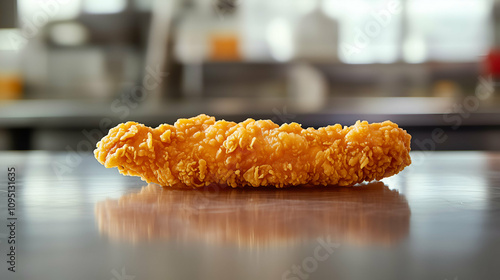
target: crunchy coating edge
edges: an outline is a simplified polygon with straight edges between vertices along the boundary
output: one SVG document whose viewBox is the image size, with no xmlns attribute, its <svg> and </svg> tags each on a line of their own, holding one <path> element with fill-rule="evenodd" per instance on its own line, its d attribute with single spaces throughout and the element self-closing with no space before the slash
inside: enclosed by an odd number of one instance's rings
<svg viewBox="0 0 500 280">
<path fill-rule="evenodd" d="M 358 121 L 352 126 L 343 128 L 338 124 L 317 129 L 311 128 L 304 129 L 297 123 L 278 125 L 269 120 L 257 120 L 249 119 L 240 123 L 228 122 L 223 120 L 217 121 L 212 117 L 203 114 L 189 119 L 180 119 L 173 125 L 164 124 L 156 128 L 151 128 L 135 122 L 122 123 L 115 127 L 97 144 L 97 148 L 94 152 L 96 159 L 107 168 L 116 167 L 123 175 L 138 176 L 145 181 L 159 184 L 163 186 L 200 188 L 214 184 L 236 187 L 254 186 L 269 186 L 284 187 L 296 185 L 334 185 L 347 186 L 366 181 L 378 180 L 398 173 L 411 163 L 410 152 L 411 136 L 394 122 L 371 123 Z"/>
</svg>

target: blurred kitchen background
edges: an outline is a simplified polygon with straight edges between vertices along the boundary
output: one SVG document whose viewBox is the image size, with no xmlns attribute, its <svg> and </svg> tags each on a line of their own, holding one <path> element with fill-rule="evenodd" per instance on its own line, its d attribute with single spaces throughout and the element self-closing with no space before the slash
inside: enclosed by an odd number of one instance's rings
<svg viewBox="0 0 500 280">
<path fill-rule="evenodd" d="M 413 150 L 500 150 L 500 48 L 500 1 L 487 0 L 144 0 L 0 0 L 0 150 L 35 150 L 90 151 L 97 140 L 111 127 L 124 121 L 133 120 L 153 126 L 204 113 L 234 121 L 241 121 L 249 117 L 273 119 L 277 123 L 296 122 L 315 127 L 338 123 L 351 126 L 358 119 L 373 121 L 392 120 L 413 134 Z"/>
</svg>

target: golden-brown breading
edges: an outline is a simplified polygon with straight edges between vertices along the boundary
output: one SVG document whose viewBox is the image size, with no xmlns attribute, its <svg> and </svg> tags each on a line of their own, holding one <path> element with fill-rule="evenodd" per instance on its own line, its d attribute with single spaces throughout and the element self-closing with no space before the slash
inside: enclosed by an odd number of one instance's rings
<svg viewBox="0 0 500 280">
<path fill-rule="evenodd" d="M 282 187 L 307 184 L 314 185 L 334 185 L 347 186 L 366 181 L 378 180 L 398 173 L 411 163 L 409 154 L 411 136 L 389 120 L 382 123 L 357 122 L 352 126 L 343 128 L 338 124 L 317 129 L 312 128 L 302 129 L 298 123 L 278 125 L 269 120 L 257 120 L 249 119 L 240 123 L 228 122 L 223 120 L 215 122 L 215 118 L 203 114 L 189 119 L 180 119 L 173 125 L 161 125 L 155 129 L 133 122 L 122 123 L 113 129 L 98 143 L 94 155 L 106 168 L 117 167 L 123 175 L 139 176 L 145 181 L 167 186 L 201 187 L 215 184 L 235 187 L 254 186 L 271 186 Z"/>
</svg>

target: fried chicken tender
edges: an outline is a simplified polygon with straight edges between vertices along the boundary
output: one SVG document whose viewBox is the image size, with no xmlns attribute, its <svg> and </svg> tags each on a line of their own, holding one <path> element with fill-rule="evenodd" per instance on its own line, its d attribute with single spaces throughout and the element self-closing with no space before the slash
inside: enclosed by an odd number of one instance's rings
<svg viewBox="0 0 500 280">
<path fill-rule="evenodd" d="M 108 168 L 117 167 L 121 174 L 133 176 L 138 176 L 148 183 L 156 183 L 163 186 L 198 188 L 214 184 L 234 187 L 258 186 L 274 186 L 279 188 L 298 185 L 332 185 L 349 186 L 365 181 L 379 180 L 398 173 L 411 163 L 409 154 L 411 136 L 397 125 L 389 121 L 381 123 L 356 122 L 353 126 L 343 128 L 338 124 L 317 129 L 311 128 L 304 129 L 297 123 L 278 125 L 269 120 L 257 120 L 249 119 L 240 123 L 217 121 L 213 118 L 203 114 L 189 119 L 180 119 L 173 125 L 163 124 L 154 129 L 135 122 L 122 123 L 110 130 L 108 135 L 99 142 L 94 153 L 98 161 Z"/>
</svg>

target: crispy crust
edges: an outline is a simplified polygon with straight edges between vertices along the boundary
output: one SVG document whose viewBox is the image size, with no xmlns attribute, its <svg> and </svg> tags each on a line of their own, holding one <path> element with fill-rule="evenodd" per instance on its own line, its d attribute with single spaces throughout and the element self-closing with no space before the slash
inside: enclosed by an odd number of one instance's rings
<svg viewBox="0 0 500 280">
<path fill-rule="evenodd" d="M 123 123 L 112 129 L 98 144 L 94 154 L 98 161 L 108 168 L 117 167 L 122 174 L 141 177 L 144 181 L 156 183 L 163 186 L 190 187 L 197 188 L 215 184 L 234 187 L 254 186 L 270 186 L 283 187 L 308 184 L 313 185 L 333 185 L 348 186 L 365 181 L 379 180 L 398 173 L 412 162 L 409 155 L 411 135 L 390 121 L 379 123 L 357 122 L 352 126 L 343 128 L 338 124 L 321 128 L 317 130 L 312 128 L 302 129 L 298 123 L 278 125 L 269 120 L 257 120 L 249 119 L 239 124 L 222 120 L 216 122 L 214 117 L 200 115 L 189 119 L 179 119 L 173 126 L 165 124 L 154 129 L 134 122 Z"/>
</svg>

